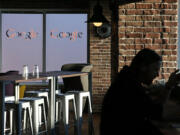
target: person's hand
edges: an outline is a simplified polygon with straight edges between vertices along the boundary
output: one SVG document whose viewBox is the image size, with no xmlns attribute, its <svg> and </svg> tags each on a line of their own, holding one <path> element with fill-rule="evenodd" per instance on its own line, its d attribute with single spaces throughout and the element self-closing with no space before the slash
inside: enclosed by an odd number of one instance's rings
<svg viewBox="0 0 180 135">
<path fill-rule="evenodd" d="M 165 86 L 166 86 L 166 88 L 170 90 L 174 88 L 179 82 L 180 84 L 180 73 L 176 73 L 179 72 L 179 69 L 177 70 L 172 73 L 171 74 L 168 80 L 168 81 Z"/>
</svg>

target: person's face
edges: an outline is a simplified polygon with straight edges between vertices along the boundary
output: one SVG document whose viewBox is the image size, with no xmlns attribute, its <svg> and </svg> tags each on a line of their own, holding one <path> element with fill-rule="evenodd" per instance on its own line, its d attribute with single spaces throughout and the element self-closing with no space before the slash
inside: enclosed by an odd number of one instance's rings
<svg viewBox="0 0 180 135">
<path fill-rule="evenodd" d="M 159 72 L 161 64 L 161 62 L 159 61 L 157 62 L 155 62 L 149 65 L 144 67 L 143 69 L 142 76 L 142 83 L 147 84 L 145 85 L 149 85 L 152 84 L 153 80 L 157 77 L 159 76 Z"/>
</svg>

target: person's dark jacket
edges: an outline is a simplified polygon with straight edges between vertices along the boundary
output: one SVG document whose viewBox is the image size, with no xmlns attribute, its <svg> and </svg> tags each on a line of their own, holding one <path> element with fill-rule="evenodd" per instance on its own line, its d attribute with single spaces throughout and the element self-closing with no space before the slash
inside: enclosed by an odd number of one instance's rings
<svg viewBox="0 0 180 135">
<path fill-rule="evenodd" d="M 100 135 L 162 135 L 162 134 L 158 128 L 152 124 L 151 120 L 154 119 L 161 119 L 162 113 L 162 109 L 163 111 L 162 105 L 154 103 L 150 97 L 146 93 L 147 89 L 141 86 L 141 84 L 136 80 L 136 76 L 132 73 L 129 67 L 125 66 L 118 75 L 114 82 L 111 85 L 104 98 L 102 106 L 101 114 L 100 131 Z"/>
</svg>

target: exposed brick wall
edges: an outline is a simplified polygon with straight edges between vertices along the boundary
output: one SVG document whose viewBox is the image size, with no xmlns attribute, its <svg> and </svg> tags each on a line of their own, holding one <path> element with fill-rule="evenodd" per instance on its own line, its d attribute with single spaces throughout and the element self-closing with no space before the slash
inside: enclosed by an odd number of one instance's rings
<svg viewBox="0 0 180 135">
<path fill-rule="evenodd" d="M 95 34 L 95 29 L 91 24 L 90 27 L 90 50 L 90 63 L 93 64 L 92 76 L 93 76 L 92 84 L 93 94 L 93 108 L 94 112 L 96 112 L 100 111 L 103 97 L 104 97 L 105 91 L 107 91 L 108 88 L 111 82 L 111 37 L 110 37 L 103 39 L 102 39 Z M 108 4 L 108 2 L 104 2 L 106 3 L 100 3 L 101 6 L 103 6 L 103 14 L 107 16 L 106 17 L 109 21 L 110 19 L 110 12 Z M 96 0 L 95 2 L 90 4 L 91 5 L 90 16 L 92 16 L 92 9 L 96 3 Z"/>
<path fill-rule="evenodd" d="M 174 71 L 177 66 L 177 40 L 178 36 L 177 35 L 178 29 L 177 24 L 178 26 L 178 15 L 177 17 L 178 4 L 177 0 L 145 0 L 142 2 L 131 3 L 119 6 L 119 70 L 126 64 L 130 63 L 133 57 L 140 49 L 145 48 L 150 48 L 154 50 L 160 54 L 163 58 L 163 64 L 161 76 L 163 78 L 167 78 L 170 72 Z"/>
<path fill-rule="evenodd" d="M 129 65 L 131 61 L 135 54 L 140 50 L 144 48 L 150 48 L 154 50 L 161 55 L 162 55 L 163 61 L 162 71 L 159 78 L 163 78 L 167 79 L 170 73 L 177 68 L 177 53 L 178 23 L 178 15 L 177 17 L 178 4 L 177 0 L 143 0 L 145 1 L 131 3 L 127 4 L 119 5 L 118 11 L 119 15 L 118 27 L 119 49 L 117 52 L 119 52 L 119 61 L 118 66 L 119 72 L 124 65 Z M 111 82 L 111 78 L 112 70 L 111 72 L 112 64 L 110 67 L 111 59 L 110 59 L 112 54 L 110 52 L 113 46 L 110 38 L 102 40 L 91 35 L 90 38 L 90 62 L 94 65 L 93 72 L 93 100 L 94 98 L 93 106 L 95 111 L 100 111 L 102 100 Z M 106 17 L 110 17 L 111 13 L 108 8 L 109 13 L 106 12 Z M 102 5 L 105 7 L 107 5 Z M 92 29 L 92 27 L 89 28 Z"/>
</svg>

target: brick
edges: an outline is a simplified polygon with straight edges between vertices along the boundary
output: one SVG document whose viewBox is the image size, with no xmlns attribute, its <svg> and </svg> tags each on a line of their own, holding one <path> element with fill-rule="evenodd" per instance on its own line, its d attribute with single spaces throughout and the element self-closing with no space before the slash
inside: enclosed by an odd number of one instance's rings
<svg viewBox="0 0 180 135">
<path fill-rule="evenodd" d="M 178 30 L 178 28 L 171 28 L 170 31 L 172 33 L 176 33 Z"/>
<path fill-rule="evenodd" d="M 136 51 L 139 50 L 143 49 L 144 48 L 144 44 L 136 44 L 135 47 Z"/>
<path fill-rule="evenodd" d="M 141 33 L 126 33 L 125 37 L 126 35 L 126 38 L 142 38 L 143 36 L 143 34 Z"/>
<path fill-rule="evenodd" d="M 148 28 L 140 27 L 138 28 L 134 28 L 134 32 L 154 32 L 154 31 L 152 28 Z"/>
<path fill-rule="evenodd" d="M 177 53 L 177 51 L 173 51 L 169 50 L 171 51 L 166 50 L 162 52 L 162 55 L 176 55 Z"/>
<path fill-rule="evenodd" d="M 176 63 L 170 62 L 164 62 L 161 64 L 165 67 L 176 67 Z"/>
<path fill-rule="evenodd" d="M 152 9 L 153 5 L 152 4 L 142 3 L 138 4 L 140 3 L 136 3 L 136 7 L 134 8 L 139 9 Z"/>
<path fill-rule="evenodd" d="M 143 10 L 143 15 L 160 15 L 160 10 Z"/>
<path fill-rule="evenodd" d="M 177 9 L 173 9 L 171 10 L 162 10 L 162 14 L 169 15 L 177 15 L 178 10 Z"/>
<path fill-rule="evenodd" d="M 119 43 L 122 44 L 134 44 L 134 39 L 127 39 L 129 40 L 125 39 L 119 39 Z"/>
<path fill-rule="evenodd" d="M 138 22 L 134 21 L 129 21 L 124 24 L 127 26 L 140 26 L 138 27 L 143 26 L 143 22 L 141 21 L 136 21 Z"/>
<path fill-rule="evenodd" d="M 176 39 L 169 39 L 169 43 L 172 44 L 177 44 L 178 40 Z"/>
<path fill-rule="evenodd" d="M 160 27 L 161 26 L 161 22 L 145 22 L 144 25 L 146 27 Z"/>
<path fill-rule="evenodd" d="M 177 0 L 164 0 L 165 3 L 177 3 Z"/>
<path fill-rule="evenodd" d="M 152 44 L 152 39 L 145 39 L 141 38 L 139 39 L 135 39 L 135 44 Z"/>
<path fill-rule="evenodd" d="M 171 33 L 173 34 L 169 33 L 171 34 L 165 33 L 162 34 L 164 38 L 177 38 L 177 34 L 175 33 Z"/>
<path fill-rule="evenodd" d="M 174 22 L 170 21 L 168 22 L 164 22 L 164 26 L 175 27 L 179 26 L 178 25 L 178 22 Z"/>
<path fill-rule="evenodd" d="M 125 33 L 119 33 L 119 38 L 125 38 Z"/>
<path fill-rule="evenodd" d="M 154 3 L 154 4 L 153 8 L 156 9 L 172 9 L 172 5 L 171 4 L 163 3 Z"/>
<path fill-rule="evenodd" d="M 119 32 L 133 32 L 134 31 L 134 27 L 120 27 L 119 30 Z"/>
<path fill-rule="evenodd" d="M 119 51 L 120 55 L 135 55 L 136 54 L 135 50 L 126 50 L 122 51 L 120 48 Z"/>
<path fill-rule="evenodd" d="M 171 30 L 171 28 L 164 28 L 158 27 L 160 28 L 153 28 L 153 31 L 156 32 L 170 32 Z"/>
<path fill-rule="evenodd" d="M 135 20 L 138 21 L 153 21 L 153 16 L 135 16 Z"/>
<path fill-rule="evenodd" d="M 126 15 L 143 15 L 143 10 L 129 9 L 127 10 L 126 11 Z"/>
<path fill-rule="evenodd" d="M 165 61 L 176 61 L 177 60 L 177 56 L 173 56 L 169 55 L 170 56 L 165 55 L 163 57 L 162 55 L 162 60 Z"/>
<path fill-rule="evenodd" d="M 160 38 L 160 33 L 146 33 L 145 36 L 147 38 Z"/>
<path fill-rule="evenodd" d="M 131 3 L 131 4 L 120 5 L 119 8 L 120 9 L 134 9 L 135 7 L 135 3 Z"/>
<path fill-rule="evenodd" d="M 173 17 L 174 16 L 168 15 L 156 15 L 158 16 L 153 16 L 153 20 L 156 21 L 162 21 L 166 20 L 169 21 L 174 20 Z"/>
<path fill-rule="evenodd" d="M 178 5 L 176 4 L 175 6 L 173 3 L 172 8 L 173 9 L 178 9 Z"/>
<path fill-rule="evenodd" d="M 123 15 L 119 15 L 119 20 L 122 21 L 134 21 L 135 20 L 135 16 L 131 16 Z"/>
<path fill-rule="evenodd" d="M 157 50 L 161 49 L 161 45 L 151 45 L 147 44 L 149 45 L 145 45 L 145 47 L 153 50 Z"/>
<path fill-rule="evenodd" d="M 157 44 L 166 44 L 170 41 L 167 39 L 154 39 L 154 42 L 152 43 Z"/>
<path fill-rule="evenodd" d="M 166 49 L 167 48 L 168 49 L 173 50 L 177 49 L 177 45 L 167 45 Z"/>
</svg>

